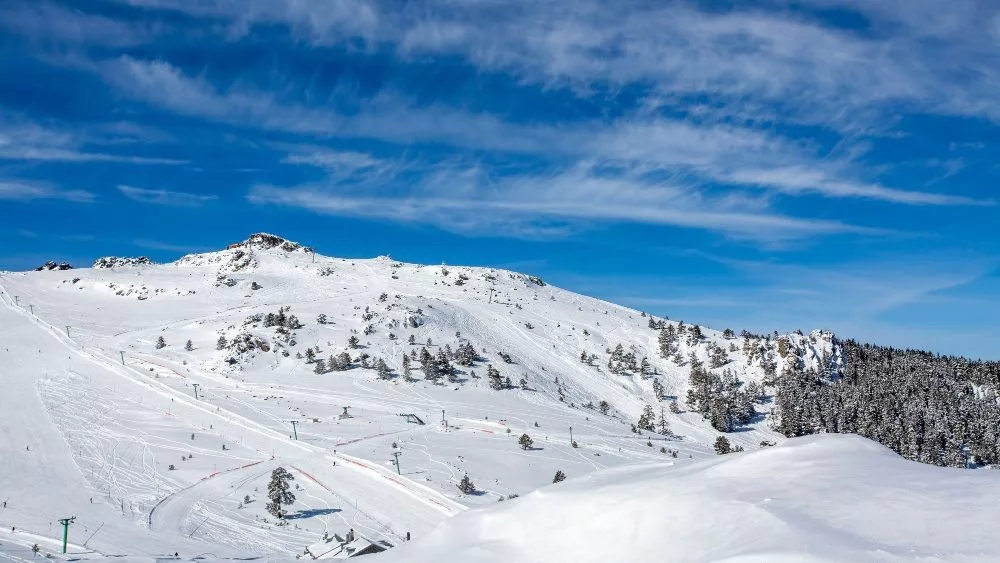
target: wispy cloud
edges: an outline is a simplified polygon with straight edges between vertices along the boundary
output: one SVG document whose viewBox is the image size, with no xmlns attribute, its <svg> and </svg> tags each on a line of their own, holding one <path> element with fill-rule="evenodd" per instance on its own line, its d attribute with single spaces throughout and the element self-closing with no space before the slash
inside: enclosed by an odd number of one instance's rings
<svg viewBox="0 0 1000 563">
<path fill-rule="evenodd" d="M 128 198 L 139 202 L 158 205 L 177 206 L 199 206 L 211 201 L 217 200 L 218 196 L 211 194 L 205 195 L 171 191 L 160 189 L 148 189 L 135 187 L 124 185 L 120 185 L 116 187 L 120 193 Z"/>
<path fill-rule="evenodd" d="M 21 117 L 6 115 L 0 110 L 0 159 L 30 161 L 89 162 L 112 162 L 145 165 L 172 165 L 183 164 L 188 161 L 164 158 L 108 153 L 88 150 L 84 147 L 85 141 L 82 135 L 69 131 L 51 127 Z"/>
<path fill-rule="evenodd" d="M 176 10 L 229 22 L 230 37 L 240 38 L 256 25 L 284 25 L 303 40 L 322 46 L 357 40 L 374 48 L 390 46 L 402 57 L 437 55 L 460 56 L 483 70 L 512 73 L 522 80 L 552 87 L 569 86 L 584 95 L 625 84 L 644 83 L 663 95 L 707 95 L 726 100 L 732 113 L 763 99 L 780 103 L 788 117 L 855 130 L 871 129 L 872 120 L 891 120 L 898 104 L 937 114 L 984 116 L 1000 120 L 1000 103 L 994 94 L 1000 74 L 991 46 L 996 36 L 996 8 L 981 0 L 957 0 L 944 11 L 936 0 L 865 2 L 857 0 L 820 0 L 804 5 L 798 2 L 772 2 L 767 8 L 702 9 L 687 1 L 613 3 L 609 0 L 543 1 L 499 7 L 495 2 L 426 2 L 409 9 L 374 0 L 353 0 L 322 7 L 296 0 L 262 0 L 249 10 L 234 2 L 186 2 L 182 0 L 120 0 L 135 5 Z M 824 24 L 814 11 L 831 8 L 853 12 L 890 33 L 870 34 Z"/>
<path fill-rule="evenodd" d="M 832 221 L 799 219 L 747 206 L 747 199 L 709 196 L 682 184 L 647 181 L 633 171 L 607 170 L 599 166 L 582 164 L 553 174 L 490 177 L 476 168 L 444 170 L 430 175 L 404 195 L 353 193 L 313 184 L 289 187 L 257 185 L 247 195 L 251 202 L 294 206 L 325 214 L 368 217 L 405 222 L 430 224 L 455 232 L 498 235 L 521 232 L 529 226 L 544 226 L 549 234 L 563 232 L 568 222 L 627 222 L 678 226 L 708 230 L 743 239 L 777 242 L 818 234 L 850 233 L 877 234 L 885 231 Z"/>
<path fill-rule="evenodd" d="M 169 252 L 188 253 L 208 251 L 209 247 L 194 245 L 175 244 L 149 239 L 138 238 L 133 240 L 132 243 L 136 247 Z"/>
<path fill-rule="evenodd" d="M 76 189 L 64 189 L 45 184 L 0 180 L 0 200 L 9 200 L 27 202 L 35 200 L 61 200 L 80 203 L 88 203 L 94 201 L 95 195 L 88 191 Z"/>
<path fill-rule="evenodd" d="M 599 159 L 694 177 L 702 181 L 758 186 L 788 195 L 816 194 L 840 198 L 857 197 L 903 204 L 938 205 L 989 205 L 993 202 L 957 196 L 897 189 L 862 181 L 843 170 L 849 163 L 827 160 L 805 143 L 792 141 L 763 130 L 718 123 L 699 124 L 662 118 L 606 124 L 530 125 L 509 124 L 490 114 L 471 114 L 442 107 L 414 108 L 398 97 L 386 93 L 366 102 L 362 112 L 346 115 L 333 110 L 284 103 L 268 93 L 233 89 L 222 92 L 203 79 L 188 76 L 165 61 L 145 61 L 124 57 L 105 66 L 105 76 L 109 82 L 137 99 L 181 113 L 234 124 L 323 136 L 373 138 L 394 143 L 445 142 L 462 149 L 502 151 L 535 155 L 557 160 Z M 319 166 L 338 173 L 364 171 L 384 174 L 386 163 L 363 153 L 316 148 L 287 155 L 283 162 Z"/>
<path fill-rule="evenodd" d="M 285 157 L 281 162 L 292 164 L 307 165 L 335 171 L 347 170 L 352 171 L 371 169 L 379 165 L 380 161 L 367 154 L 350 151 L 335 151 L 324 149 L 314 149 L 310 151 L 291 154 Z"/>
</svg>

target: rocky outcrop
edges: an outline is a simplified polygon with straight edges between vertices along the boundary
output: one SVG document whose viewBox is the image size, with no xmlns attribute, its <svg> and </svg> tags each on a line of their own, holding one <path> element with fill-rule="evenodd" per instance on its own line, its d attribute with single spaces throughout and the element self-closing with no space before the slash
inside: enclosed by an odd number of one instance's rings
<svg viewBox="0 0 1000 563">
<path fill-rule="evenodd" d="M 100 269 L 108 269 L 124 267 L 144 266 L 155 264 L 147 257 L 142 256 L 138 257 L 103 257 L 96 260 L 91 268 Z"/>
<path fill-rule="evenodd" d="M 267 250 L 275 248 L 279 248 L 286 252 L 293 252 L 298 251 L 309 252 L 313 252 L 312 248 L 301 245 L 300 244 L 269 233 L 255 233 L 244 241 L 229 245 L 226 249 L 248 248 L 256 250 Z"/>
<path fill-rule="evenodd" d="M 47 261 L 47 262 L 40 266 L 35 268 L 35 271 L 63 271 L 73 269 L 73 266 L 68 263 L 64 262 Z"/>
</svg>

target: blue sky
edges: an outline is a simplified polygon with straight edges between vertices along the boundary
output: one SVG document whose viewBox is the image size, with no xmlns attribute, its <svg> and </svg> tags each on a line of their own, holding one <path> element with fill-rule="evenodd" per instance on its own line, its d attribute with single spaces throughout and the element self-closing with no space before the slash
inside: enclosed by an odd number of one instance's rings
<svg viewBox="0 0 1000 563">
<path fill-rule="evenodd" d="M 1000 359 L 1000 238 L 997 234 L 1000 118 L 1000 13 L 993 2 L 969 0 L 792 0 L 687 2 L 438 0 L 423 2 L 349 0 L 6 0 L 0 7 L 0 266 L 15 271 L 57 258 L 85 265 L 100 255 L 148 255 L 160 261 L 221 246 L 264 230 L 316 246 L 321 253 L 354 258 L 387 254 L 404 261 L 501 266 L 538 274 L 555 284 L 662 315 L 713 326 L 759 331 L 828 328 L 861 340 Z"/>
</svg>

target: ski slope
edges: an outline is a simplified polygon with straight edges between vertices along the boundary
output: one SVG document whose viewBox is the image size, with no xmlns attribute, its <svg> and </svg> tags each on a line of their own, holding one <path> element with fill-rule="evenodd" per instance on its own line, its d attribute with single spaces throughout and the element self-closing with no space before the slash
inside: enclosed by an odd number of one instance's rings
<svg viewBox="0 0 1000 563">
<path fill-rule="evenodd" d="M 715 456 L 711 445 L 720 433 L 683 406 L 691 359 L 708 362 L 713 348 L 728 349 L 726 366 L 746 382 L 765 380 L 761 356 L 774 357 L 779 371 L 791 362 L 815 363 L 837 351 L 830 333 L 782 336 L 787 354 L 776 356 L 777 340 L 752 339 L 753 357 L 741 342 L 704 327 L 702 338 L 680 341 L 677 358 L 661 358 L 651 319 L 639 312 L 555 288 L 527 275 L 495 269 L 401 264 L 385 256 L 365 261 L 332 258 L 272 235 L 255 235 L 222 251 L 186 256 L 171 264 L 154 265 L 142 260 L 101 259 L 95 268 L 0 275 L 0 380 L 4 388 L 0 430 L 0 495 L 9 503 L 0 512 L 0 543 L 55 552 L 62 531 L 56 519 L 76 515 L 69 552 L 75 557 L 183 555 L 294 557 L 324 535 L 354 530 L 368 538 L 399 546 L 408 535 L 420 539 L 454 516 L 547 486 L 558 469 L 573 479 L 637 463 L 680 470 Z M 457 366 L 454 380 L 426 381 L 414 361 L 411 381 L 404 377 L 403 356 L 426 347 L 431 354 L 472 344 L 479 358 L 473 366 Z M 293 473 L 296 500 L 281 526 L 263 510 L 269 473 L 279 465 Z M 753 423 L 727 437 L 749 451 L 783 438 L 767 429 L 767 401 Z M 608 353 L 618 345 L 650 365 L 650 373 L 611 373 Z M 321 359 L 346 352 L 355 360 L 352 370 L 317 373 L 303 355 L 310 348 Z M 663 413 L 671 433 L 634 433 L 631 428 L 646 404 Z M 298 318 L 302 326 L 283 331 L 262 321 L 280 309 Z M 373 368 L 357 367 L 360 353 L 385 360 L 392 373 L 383 380 Z M 486 375 L 488 365 L 513 382 L 512 389 L 491 390 Z M 475 494 L 463 494 L 456 486 L 465 474 L 477 485 Z M 531 449 L 520 449 L 516 439 L 526 432 L 535 442 Z M 415 414 L 426 424 L 410 424 L 401 414 Z M 654 379 L 664 386 L 662 400 L 654 394 Z M 679 397 L 680 413 L 665 408 Z M 610 406 L 606 415 L 595 407 L 603 400 Z M 581 362 L 582 351 L 596 360 Z"/>
</svg>

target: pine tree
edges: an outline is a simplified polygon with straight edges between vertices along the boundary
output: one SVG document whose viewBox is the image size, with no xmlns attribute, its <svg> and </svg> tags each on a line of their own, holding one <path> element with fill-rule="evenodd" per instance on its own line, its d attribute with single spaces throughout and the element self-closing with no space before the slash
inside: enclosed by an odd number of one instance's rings
<svg viewBox="0 0 1000 563">
<path fill-rule="evenodd" d="M 553 483 L 558 483 L 564 481 L 566 478 L 566 476 L 562 470 L 557 470 L 555 474 L 553 479 Z"/>
<path fill-rule="evenodd" d="M 522 448 L 523 450 L 527 450 L 533 446 L 533 440 L 525 433 L 519 438 L 518 443 Z"/>
<path fill-rule="evenodd" d="M 352 368 L 352 360 L 349 354 L 345 351 L 340 353 L 337 358 L 337 362 L 339 365 L 341 370 L 347 370 Z"/>
<path fill-rule="evenodd" d="M 163 336 L 162 335 L 158 337 L 155 346 L 158 350 L 159 349 L 166 347 L 166 342 Z"/>
<path fill-rule="evenodd" d="M 476 490 L 475 485 L 466 473 L 461 480 L 458 485 L 459 490 L 464 494 L 473 494 Z"/>
<path fill-rule="evenodd" d="M 720 436 L 714 441 L 714 449 L 717 454 L 722 455 L 730 453 L 732 451 L 730 443 L 728 439 L 724 436 Z"/>
<path fill-rule="evenodd" d="M 608 414 L 610 407 L 609 403 L 605 400 L 601 400 L 598 407 L 601 414 L 606 415 Z"/>
<path fill-rule="evenodd" d="M 652 385 L 654 395 L 658 401 L 662 400 L 664 396 L 664 388 L 662 384 L 658 378 L 654 378 Z"/>
<path fill-rule="evenodd" d="M 386 380 L 390 379 L 390 370 L 388 366 L 381 357 L 376 361 L 376 369 L 379 379 Z"/>
<path fill-rule="evenodd" d="M 639 418 L 636 426 L 640 429 L 648 431 L 654 431 L 654 425 L 655 415 L 651 406 L 647 404 L 644 408 L 642 413 Z"/>
<path fill-rule="evenodd" d="M 326 372 L 326 364 L 323 359 L 319 359 L 315 361 L 314 369 L 314 373 L 318 374 L 322 374 Z"/>
<path fill-rule="evenodd" d="M 504 387 L 504 383 L 498 370 L 490 364 L 487 367 L 487 377 L 490 388 L 494 390 L 502 390 Z"/>
<path fill-rule="evenodd" d="M 359 340 L 356 335 L 351 335 L 348 340 L 348 347 L 351 349 L 357 349 L 359 346 Z"/>
<path fill-rule="evenodd" d="M 451 381 L 454 375 L 454 371 L 451 365 L 445 350 L 439 349 L 435 359 L 435 371 L 438 377 L 445 376 Z"/>
<path fill-rule="evenodd" d="M 411 334 L 408 339 L 408 344 L 411 345 L 415 345 L 416 343 L 415 339 L 415 335 L 413 335 Z"/>
<path fill-rule="evenodd" d="M 220 336 L 218 340 L 217 341 L 216 349 L 218 350 L 222 350 L 226 348 L 227 344 L 227 340 L 226 340 L 225 336 Z"/>
<path fill-rule="evenodd" d="M 408 355 L 404 354 L 402 361 L 403 371 L 404 377 L 408 380 L 410 379 L 411 361 Z"/>
<path fill-rule="evenodd" d="M 270 483 L 268 485 L 268 498 L 270 502 L 266 506 L 266 510 L 273 516 L 280 519 L 285 517 L 286 512 L 283 507 L 289 505 L 295 502 L 295 495 L 290 491 L 289 482 L 295 478 L 281 466 L 272 471 Z"/>
<path fill-rule="evenodd" d="M 675 414 L 679 414 L 682 412 L 677 401 L 673 400 L 672 402 L 671 400 L 669 407 L 671 412 Z"/>
<path fill-rule="evenodd" d="M 668 436 L 672 435 L 671 429 L 665 417 L 665 414 L 662 406 L 660 407 L 660 413 L 657 425 L 657 432 L 662 435 Z"/>
<path fill-rule="evenodd" d="M 305 352 L 305 355 L 306 363 L 312 363 L 316 361 L 315 353 L 313 349 L 311 348 L 307 348 Z"/>
<path fill-rule="evenodd" d="M 317 317 L 317 323 L 321 325 L 323 325 L 327 324 L 328 319 L 326 314 L 320 313 Z"/>
<path fill-rule="evenodd" d="M 188 351 L 193 351 L 193 345 L 192 340 L 188 339 L 185 344 L 184 350 Z"/>
</svg>

